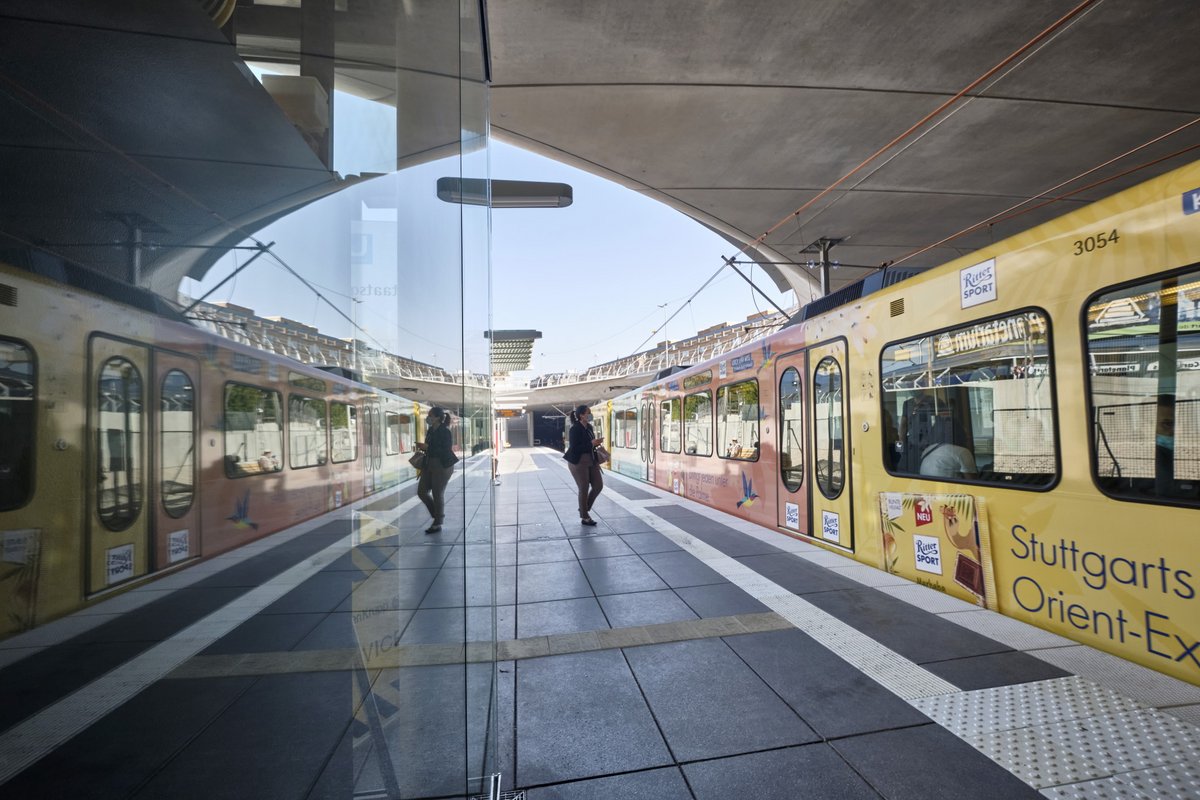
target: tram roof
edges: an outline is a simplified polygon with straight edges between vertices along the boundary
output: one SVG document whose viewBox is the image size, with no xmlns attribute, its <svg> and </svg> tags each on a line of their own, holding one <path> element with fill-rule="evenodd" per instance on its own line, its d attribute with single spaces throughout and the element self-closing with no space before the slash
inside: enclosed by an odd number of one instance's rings
<svg viewBox="0 0 1200 800">
<path fill-rule="evenodd" d="M 447 75 L 480 81 L 490 67 L 493 135 L 594 172 L 676 207 L 742 247 L 783 220 L 788 220 L 743 257 L 764 263 L 777 284 L 807 299 L 814 281 L 813 242 L 835 239 L 833 289 L 852 283 L 881 263 L 902 259 L 904 267 L 931 267 L 1194 159 L 1200 124 L 1154 141 L 1200 116 L 1200 98 L 1191 66 L 1200 25 L 1192 0 L 1094 3 L 824 197 L 818 195 L 1078 5 L 1078 0 L 965 5 L 955 0 L 926 0 L 918 5 L 826 0 L 577 1 L 493 0 L 486 5 L 489 51 L 459 61 L 458 4 L 336 0 L 317 10 L 241 1 L 225 31 L 217 30 L 200 2 L 112 3 L 10 0 L 0 12 L 0 137 L 6 190 L 0 203 L 0 257 L 36 269 L 48 259 L 74 260 L 122 281 L 133 277 L 127 240 L 135 226 L 157 249 L 142 250 L 141 283 L 170 296 L 184 274 L 199 278 L 227 247 L 293 210 L 359 180 L 332 173 L 276 101 L 249 74 L 242 59 L 297 64 L 301 57 L 331 56 L 338 86 L 386 103 L 421 98 L 446 125 L 410 130 L 398 114 L 398 164 L 410 163 L 459 145 L 459 93 L 446 90 Z M 996 222 L 918 254 L 910 255 L 994 215 Z M 1056 199 L 1015 216 L 1004 212 L 1048 192 Z M 697 280 L 713 266 L 696 264 Z"/>
</svg>

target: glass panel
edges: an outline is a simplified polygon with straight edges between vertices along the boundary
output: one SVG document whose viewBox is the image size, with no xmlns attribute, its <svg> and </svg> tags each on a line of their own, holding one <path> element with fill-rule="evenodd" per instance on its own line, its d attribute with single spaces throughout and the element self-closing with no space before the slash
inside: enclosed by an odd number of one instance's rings
<svg viewBox="0 0 1200 800">
<path fill-rule="evenodd" d="M 686 396 L 684 403 L 684 426 L 685 454 L 701 456 L 711 456 L 713 452 L 712 429 L 712 405 L 711 392 L 705 391 L 700 393 Z"/>
<path fill-rule="evenodd" d="M 194 424 L 194 407 L 195 391 L 190 377 L 182 371 L 172 369 L 163 378 L 160 397 L 160 494 L 165 513 L 174 518 L 182 517 L 190 509 L 194 495 L 195 447 Z"/>
<path fill-rule="evenodd" d="M 885 464 L 892 473 L 952 480 L 974 480 L 1008 486 L 1046 486 L 1055 479 L 1056 461 L 1048 320 L 1039 312 L 1022 312 L 887 346 L 882 357 Z"/>
<path fill-rule="evenodd" d="M 386 412 L 386 451 L 387 455 L 395 455 L 401 452 L 400 447 L 400 443 L 402 439 L 402 432 L 401 417 L 398 413 Z"/>
<path fill-rule="evenodd" d="M 10 340 L 0 339 L 0 442 L 4 443 L 0 451 L 0 510 L 13 510 L 26 504 L 30 499 L 33 487 L 35 419 L 36 373 L 33 353 L 26 345 Z"/>
<path fill-rule="evenodd" d="M 844 462 L 845 458 L 843 432 L 843 398 L 842 375 L 840 364 L 832 356 L 821 359 L 816 369 L 813 382 L 814 422 L 814 448 L 817 484 L 823 495 L 831 500 L 838 497 L 843 489 L 845 477 Z"/>
<path fill-rule="evenodd" d="M 719 390 L 717 415 L 719 454 L 724 458 L 753 461 L 758 460 L 760 447 L 759 436 L 759 385 L 756 379 L 723 386 Z"/>
<path fill-rule="evenodd" d="M 326 423 L 326 403 L 322 400 L 296 395 L 290 395 L 289 400 L 288 430 L 289 434 L 289 463 L 292 468 L 303 468 L 323 465 L 327 460 Z"/>
<path fill-rule="evenodd" d="M 677 453 L 681 452 L 681 404 L 679 398 L 673 398 L 660 402 L 660 450 L 664 452 Z"/>
<path fill-rule="evenodd" d="M 142 453 L 141 446 L 143 405 L 142 378 L 136 366 L 124 358 L 110 358 L 101 369 L 98 385 L 97 453 L 99 460 L 99 480 L 97 510 L 101 521 L 108 530 L 119 531 L 128 528 L 139 515 L 142 503 Z"/>
<path fill-rule="evenodd" d="M 784 373 L 780 382 L 780 470 L 785 487 L 793 493 L 801 487 L 803 480 L 804 433 L 803 424 L 803 410 L 800 375 L 797 369 L 789 367 Z"/>
<path fill-rule="evenodd" d="M 1200 503 L 1200 270 L 1183 273 L 1096 295 L 1087 305 L 1087 330 L 1090 400 L 1093 426 L 1093 470 L 1100 487 L 1110 494 L 1123 498 L 1193 504 Z"/>
<path fill-rule="evenodd" d="M 283 443 L 281 401 L 281 393 L 252 386 L 229 383 L 225 389 L 225 455 L 224 459 L 226 475 L 231 478 L 273 473 L 283 469 L 280 457 Z"/>
<path fill-rule="evenodd" d="M 352 461 L 357 458 L 357 409 L 352 405 L 335 401 L 330 404 L 331 453 L 333 462 L 338 463 Z"/>
</svg>

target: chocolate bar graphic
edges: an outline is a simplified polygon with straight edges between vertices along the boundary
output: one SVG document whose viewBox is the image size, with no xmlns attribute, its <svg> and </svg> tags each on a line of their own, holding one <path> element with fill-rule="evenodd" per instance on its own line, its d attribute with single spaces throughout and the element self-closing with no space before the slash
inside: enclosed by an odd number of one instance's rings
<svg viewBox="0 0 1200 800">
<path fill-rule="evenodd" d="M 982 566 L 976 561 L 963 553 L 958 553 L 956 562 L 954 579 L 956 583 L 982 598 L 984 592 Z"/>
</svg>

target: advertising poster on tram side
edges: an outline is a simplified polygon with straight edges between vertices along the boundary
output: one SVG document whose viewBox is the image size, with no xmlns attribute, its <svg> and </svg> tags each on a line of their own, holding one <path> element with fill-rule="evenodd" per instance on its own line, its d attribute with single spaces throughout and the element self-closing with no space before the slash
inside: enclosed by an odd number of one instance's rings
<svg viewBox="0 0 1200 800">
<path fill-rule="evenodd" d="M 879 495 L 884 568 L 889 572 L 983 608 L 996 608 L 994 576 L 990 560 L 982 555 L 990 552 L 986 510 L 982 498 L 961 494 L 917 494 L 888 492 Z"/>
</svg>

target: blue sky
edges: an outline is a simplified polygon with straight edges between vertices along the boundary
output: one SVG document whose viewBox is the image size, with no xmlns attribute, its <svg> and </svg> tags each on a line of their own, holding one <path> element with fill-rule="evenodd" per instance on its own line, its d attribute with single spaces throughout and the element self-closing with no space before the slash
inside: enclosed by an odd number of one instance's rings
<svg viewBox="0 0 1200 800">
<path fill-rule="evenodd" d="M 729 268 L 663 328 L 664 323 L 722 264 L 721 255 L 734 255 L 734 247 L 696 222 L 658 202 L 599 177 L 509 145 L 493 142 L 489 160 L 492 178 L 567 182 L 574 188 L 574 203 L 566 209 L 498 209 L 492 211 L 492 312 L 494 328 L 535 328 L 544 334 L 535 345 L 532 368 L 536 374 L 580 369 L 629 354 L 667 338 L 678 341 L 716 323 L 738 321 L 770 306 Z M 444 365 L 455 363 L 456 327 L 430 306 L 429 296 L 453 297 L 459 290 L 456 272 L 423 267 L 457 262 L 459 208 L 445 203 L 406 203 L 405 197 L 432 197 L 437 177 L 458 174 L 457 160 L 427 163 L 370 186 L 354 187 L 305 208 L 259 233 L 259 239 L 276 241 L 275 251 L 367 332 L 364 337 L 393 352 Z M 351 325 L 265 256 L 208 298 L 248 306 L 261 316 L 285 316 L 339 337 L 350 336 Z M 393 129 L 395 109 L 339 93 L 336 106 L 341 137 L 336 137 L 335 167 L 343 173 L 384 171 L 395 141 L 386 135 Z M 182 290 L 198 297 L 248 257 L 240 253 L 223 258 L 199 285 L 185 279 Z M 349 238 L 361 232 L 373 233 L 378 244 L 366 260 L 349 254 Z M 791 293 L 780 294 L 760 269 L 753 269 L 755 282 L 783 307 L 791 304 Z M 349 233 L 337 223 L 341 219 L 374 221 L 352 223 Z M 377 213 L 374 209 L 381 203 L 400 207 Z"/>
</svg>

